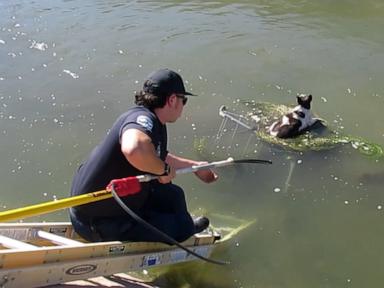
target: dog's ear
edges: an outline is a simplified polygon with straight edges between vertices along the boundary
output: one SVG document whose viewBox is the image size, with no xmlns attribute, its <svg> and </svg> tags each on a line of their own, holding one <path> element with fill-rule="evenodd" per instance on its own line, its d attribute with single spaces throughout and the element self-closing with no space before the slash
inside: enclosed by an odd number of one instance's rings
<svg viewBox="0 0 384 288">
<path fill-rule="evenodd" d="M 302 100 L 301 96 L 296 96 L 297 100 L 297 102 L 300 106 L 302 102 Z"/>
<path fill-rule="evenodd" d="M 297 101 L 299 105 L 307 109 L 310 109 L 310 104 L 312 100 L 312 95 L 310 94 L 306 96 L 297 96 Z"/>
</svg>

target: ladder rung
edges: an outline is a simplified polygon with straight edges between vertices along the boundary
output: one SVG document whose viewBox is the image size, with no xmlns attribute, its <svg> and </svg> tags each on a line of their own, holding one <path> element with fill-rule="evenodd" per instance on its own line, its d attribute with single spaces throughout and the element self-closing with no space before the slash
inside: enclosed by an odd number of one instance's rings
<svg viewBox="0 0 384 288">
<path fill-rule="evenodd" d="M 80 246 L 78 245 L 84 245 L 84 243 L 61 236 L 44 231 L 40 230 L 37 233 L 39 237 L 44 239 L 49 240 L 55 244 L 60 245 L 65 245 L 69 246 L 74 245 Z"/>
<path fill-rule="evenodd" d="M 17 240 L 1 235 L 0 236 L 0 245 L 1 243 L 4 247 L 9 248 L 28 249 L 36 249 L 39 248 L 35 246 L 21 241 Z"/>
</svg>

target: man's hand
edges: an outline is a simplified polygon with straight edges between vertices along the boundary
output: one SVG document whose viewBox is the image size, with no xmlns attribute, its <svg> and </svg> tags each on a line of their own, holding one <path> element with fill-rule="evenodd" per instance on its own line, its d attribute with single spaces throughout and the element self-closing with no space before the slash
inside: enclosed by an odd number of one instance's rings
<svg viewBox="0 0 384 288">
<path fill-rule="evenodd" d="M 215 182 L 218 178 L 218 176 L 213 170 L 209 169 L 203 169 L 205 170 L 201 170 L 194 172 L 197 177 L 201 180 L 206 183 L 210 183 Z M 199 165 L 207 164 L 209 162 L 200 162 L 196 164 Z"/>
</svg>

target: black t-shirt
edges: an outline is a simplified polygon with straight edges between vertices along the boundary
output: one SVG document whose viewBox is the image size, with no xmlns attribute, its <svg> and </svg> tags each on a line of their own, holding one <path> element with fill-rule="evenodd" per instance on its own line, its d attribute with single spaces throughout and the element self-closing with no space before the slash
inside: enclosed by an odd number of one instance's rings
<svg viewBox="0 0 384 288">
<path fill-rule="evenodd" d="M 113 125 L 109 132 L 101 143 L 93 149 L 88 158 L 79 168 L 73 180 L 71 194 L 73 196 L 101 190 L 104 190 L 111 180 L 116 179 L 144 174 L 145 172 L 138 170 L 129 163 L 121 151 L 121 139 L 123 132 L 127 129 L 137 129 L 145 133 L 150 137 L 158 155 L 164 161 L 167 155 L 167 133 L 166 126 L 162 124 L 154 113 L 150 110 L 141 106 L 136 106 L 120 116 Z M 112 217 L 127 214 L 112 198 L 79 206 L 73 209 L 88 217 Z M 144 204 L 149 194 L 145 188 L 140 193 L 123 198 L 124 202 L 134 210 L 139 210 Z"/>
</svg>

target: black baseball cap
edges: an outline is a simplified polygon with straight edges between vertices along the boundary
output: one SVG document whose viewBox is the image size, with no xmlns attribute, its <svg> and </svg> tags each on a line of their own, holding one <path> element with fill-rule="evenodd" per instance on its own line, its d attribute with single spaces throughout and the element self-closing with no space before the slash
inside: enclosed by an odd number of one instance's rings
<svg viewBox="0 0 384 288">
<path fill-rule="evenodd" d="M 155 71 L 148 75 L 147 79 L 144 83 L 143 90 L 144 92 L 149 93 L 156 95 L 169 95 L 174 93 L 177 94 L 197 96 L 189 92 L 186 92 L 181 76 L 177 73 L 169 69 L 160 69 Z"/>
</svg>

